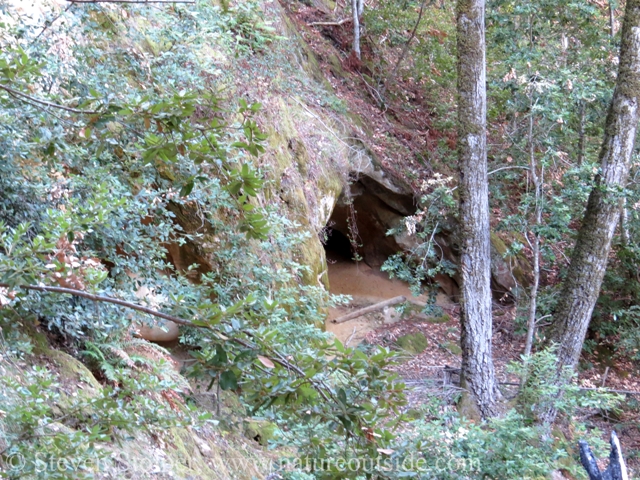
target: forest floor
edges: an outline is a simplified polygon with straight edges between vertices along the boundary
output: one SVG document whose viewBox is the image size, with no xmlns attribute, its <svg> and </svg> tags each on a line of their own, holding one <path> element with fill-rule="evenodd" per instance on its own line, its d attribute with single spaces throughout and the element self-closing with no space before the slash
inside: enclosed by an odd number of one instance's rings
<svg viewBox="0 0 640 480">
<path fill-rule="evenodd" d="M 360 130 L 385 169 L 395 173 L 412 184 L 417 191 L 424 180 L 431 178 L 435 172 L 447 176 L 455 174 L 446 158 L 441 157 L 443 145 L 454 153 L 456 144 L 455 130 L 438 128 L 433 101 L 454 106 L 453 91 L 449 97 L 428 98 L 422 85 L 399 76 L 394 80 L 392 91 L 383 92 L 376 83 L 366 37 L 363 41 L 363 63 L 348 54 L 352 42 L 351 25 L 348 20 L 337 25 L 316 25 L 315 22 L 331 22 L 336 20 L 335 13 L 299 3 L 288 13 L 317 59 L 319 67 L 339 99 L 345 103 L 349 112 L 362 120 Z M 396 348 L 396 339 L 420 331 L 428 340 L 426 349 L 418 355 L 404 355 L 396 370 L 407 382 L 409 405 L 422 404 L 427 396 L 436 394 L 450 398 L 455 396 L 456 373 L 462 363 L 459 348 L 459 306 L 440 292 L 436 304 L 446 315 L 438 323 L 422 315 L 399 316 L 392 308 L 340 324 L 333 324 L 330 320 L 354 310 L 399 295 L 411 296 L 408 286 L 399 280 L 390 280 L 387 275 L 362 263 L 357 264 L 337 258 L 329 261 L 329 276 L 332 293 L 352 295 L 352 303 L 332 309 L 325 328 L 350 347 L 362 343 Z M 640 472 L 640 371 L 637 364 L 626 358 L 616 356 L 612 348 L 598 346 L 592 353 L 583 353 L 577 383 L 585 389 L 604 387 L 613 391 L 625 392 L 624 411 L 619 414 L 590 410 L 580 411 L 578 420 L 590 426 L 599 428 L 605 435 L 614 428 L 619 436 L 630 467 Z M 506 396 L 515 395 L 518 379 L 507 371 L 508 364 L 519 359 L 524 349 L 524 333 L 516 305 L 495 302 L 493 312 L 493 348 L 496 373 Z M 552 271 L 542 279 L 546 285 L 557 282 L 557 272 Z M 493 211 L 492 226 L 502 213 Z M 395 63 L 392 51 L 386 63 Z M 424 297 L 413 300 L 425 301 Z"/>
<path fill-rule="evenodd" d="M 420 332 L 427 338 L 427 347 L 420 354 L 411 354 L 401 351 L 401 361 L 394 369 L 407 383 L 408 408 L 418 407 L 435 396 L 449 400 L 456 396 L 458 373 L 461 365 L 459 315 L 459 306 L 440 292 L 435 302 L 445 315 L 434 317 L 413 314 L 403 317 L 390 308 L 339 324 L 334 324 L 330 320 L 355 310 L 399 295 L 425 302 L 425 297 L 412 297 L 408 284 L 396 279 L 389 279 L 387 274 L 364 264 L 333 257 L 329 251 L 329 278 L 332 293 L 351 295 L 351 304 L 331 309 L 325 328 L 344 343 L 353 346 L 363 343 L 383 346 L 398 350 L 397 339 L 405 335 Z M 583 354 L 577 383 L 585 389 L 604 387 L 613 391 L 625 392 L 625 411 L 618 414 L 590 409 L 579 410 L 576 419 L 589 426 L 599 428 L 606 436 L 613 428 L 619 436 L 630 467 L 640 471 L 640 433 L 637 427 L 640 421 L 640 379 L 636 365 L 625 359 L 612 359 L 608 352 L 596 350 L 593 354 Z M 508 364 L 517 361 L 524 350 L 524 333 L 516 330 L 517 306 L 495 303 L 493 311 L 494 324 L 493 347 L 496 373 L 504 394 L 508 399 L 516 394 L 518 378 L 508 371 Z M 562 429 L 569 440 L 573 441 L 571 428 Z"/>
<path fill-rule="evenodd" d="M 418 188 L 424 179 L 431 178 L 436 171 L 447 176 L 450 168 L 437 154 L 443 142 L 454 152 L 456 143 L 455 130 L 446 131 L 435 128 L 432 102 L 427 96 L 423 85 L 411 79 L 405 79 L 399 76 L 393 81 L 393 89 L 383 92 L 383 87 L 375 82 L 380 82 L 366 37 L 362 40 L 363 62 L 348 54 L 352 40 L 352 28 L 348 20 L 340 25 L 329 25 L 315 26 L 315 22 L 335 22 L 334 13 L 300 3 L 290 14 L 305 42 L 315 54 L 321 71 L 334 90 L 335 95 L 347 105 L 348 111 L 360 119 L 361 134 L 366 137 L 366 142 L 386 170 L 396 174 Z M 454 106 L 453 97 L 439 100 Z"/>
</svg>

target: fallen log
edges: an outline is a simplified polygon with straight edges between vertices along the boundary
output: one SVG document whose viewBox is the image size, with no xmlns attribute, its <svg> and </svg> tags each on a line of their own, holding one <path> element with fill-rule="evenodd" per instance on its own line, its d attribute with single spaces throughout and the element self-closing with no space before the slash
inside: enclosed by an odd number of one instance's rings
<svg viewBox="0 0 640 480">
<path fill-rule="evenodd" d="M 345 23 L 352 21 L 352 19 L 350 18 L 346 18 L 339 21 L 325 22 L 316 22 L 308 23 L 307 26 L 340 26 L 344 24 Z"/>
<path fill-rule="evenodd" d="M 407 299 L 403 296 L 398 296 L 375 304 L 355 311 L 346 315 L 337 318 L 332 320 L 331 322 L 336 324 L 341 323 L 357 318 L 366 314 L 374 312 L 382 309 L 385 307 L 394 305 L 400 303 L 405 302 Z"/>
<path fill-rule="evenodd" d="M 625 462 L 621 452 L 620 443 L 614 431 L 612 431 L 610 441 L 611 449 L 609 465 L 605 471 L 601 472 L 597 464 L 595 457 L 587 443 L 584 441 L 579 441 L 581 463 L 589 475 L 590 480 L 627 480 L 629 479 Z"/>
</svg>

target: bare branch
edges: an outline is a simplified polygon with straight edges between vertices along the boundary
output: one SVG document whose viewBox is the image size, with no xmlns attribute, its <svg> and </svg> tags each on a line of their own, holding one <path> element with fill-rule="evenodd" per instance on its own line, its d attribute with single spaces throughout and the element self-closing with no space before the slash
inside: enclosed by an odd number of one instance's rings
<svg viewBox="0 0 640 480">
<path fill-rule="evenodd" d="M 39 34 L 32 40 L 31 44 L 35 43 L 47 30 L 50 27 L 69 10 L 73 5 L 73 3 L 71 3 L 61 12 L 53 19 L 49 21 L 45 22 L 45 25 Z"/>
<path fill-rule="evenodd" d="M 20 288 L 37 291 L 67 294 L 81 297 L 96 301 L 115 304 L 134 310 L 135 310 L 182 325 L 204 328 L 201 326 L 174 316 L 159 312 L 153 309 L 129 302 L 115 298 L 92 294 L 88 292 L 80 290 L 60 287 L 39 285 L 21 285 Z M 9 288 L 9 284 L 0 284 L 0 287 Z"/>
<path fill-rule="evenodd" d="M 67 294 L 81 297 L 96 301 L 115 304 L 127 308 L 138 311 L 182 325 L 187 326 L 212 330 L 212 326 L 193 323 L 174 316 L 159 312 L 150 308 L 115 298 L 99 295 L 92 294 L 85 291 L 60 287 L 40 285 L 22 285 L 14 288 L 23 288 L 21 289 L 56 293 Z M 273 355 L 265 355 L 271 360 L 289 371 L 294 371 L 299 377 L 306 378 L 306 373 L 298 367 L 290 362 L 279 352 L 267 346 L 263 346 L 272 351 Z M 309 380 L 316 388 L 321 396 L 328 401 L 327 390 L 331 395 L 331 389 L 321 381 Z M 249 349 L 258 350 L 258 346 L 242 339 L 231 337 L 230 341 Z M 242 333 L 255 340 L 255 335 L 243 329 Z M 5 288 L 13 288 L 8 284 L 0 283 L 0 287 Z"/>
<path fill-rule="evenodd" d="M 579 441 L 581 463 L 589 475 L 590 480 L 628 480 L 628 474 L 625 462 L 622 455 L 620 443 L 615 431 L 612 431 L 610 441 L 611 449 L 608 468 L 604 472 L 600 470 L 595 457 L 587 443 L 584 441 Z"/>
<path fill-rule="evenodd" d="M 36 104 L 44 106 L 51 107 L 59 109 L 73 113 L 90 115 L 99 113 L 101 112 L 95 111 L 91 111 L 81 110 L 57 104 L 36 98 L 28 95 L 5 85 L 0 84 L 0 89 L 5 91 L 15 98 L 23 101 L 27 100 Z"/>
<path fill-rule="evenodd" d="M 518 169 L 529 170 L 531 169 L 527 166 L 504 166 L 506 167 L 501 167 L 497 169 L 491 171 L 487 173 L 487 175 L 491 175 L 500 171 L 514 169 Z"/>
<path fill-rule="evenodd" d="M 413 40 L 416 36 L 418 28 L 422 20 L 423 14 L 427 1 L 423 0 L 420 8 L 418 17 L 413 29 L 400 54 L 393 69 L 385 81 L 385 85 L 390 84 L 395 78 L 397 74 L 398 70 L 408 51 L 410 45 Z"/>
</svg>

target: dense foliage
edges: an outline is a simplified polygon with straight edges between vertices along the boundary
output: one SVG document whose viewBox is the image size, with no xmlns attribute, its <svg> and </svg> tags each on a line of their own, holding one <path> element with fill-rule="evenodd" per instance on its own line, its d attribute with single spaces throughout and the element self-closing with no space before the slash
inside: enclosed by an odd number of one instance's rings
<svg viewBox="0 0 640 480">
<path fill-rule="evenodd" d="M 270 170 L 259 158 L 270 147 L 258 98 L 247 98 L 230 71 L 233 61 L 266 70 L 281 62 L 287 40 L 266 18 L 259 1 L 213 3 L 200 0 L 194 6 L 74 5 L 64 10 L 24 10 L 18 2 L 0 3 L 0 338 L 4 363 L 0 368 L 0 476 L 8 478 L 94 478 L 92 469 L 46 470 L 38 462 L 71 456 L 90 466 L 109 452 L 103 448 L 134 432 L 218 424 L 220 415 L 203 415 L 190 404 L 190 387 L 169 363 L 169 352 L 136 339 L 136 328 L 158 320 L 125 304 L 143 306 L 185 322 L 180 342 L 192 353 L 187 375 L 214 392 L 228 391 L 240 398 L 242 415 L 272 421 L 279 427 L 271 445 L 282 452 L 288 478 L 536 478 L 562 467 L 579 477 L 570 443 L 561 439 L 549 440 L 532 420 L 551 397 L 568 418 L 579 407 L 614 408 L 616 396 L 587 397 L 572 389 L 562 398 L 546 384 L 554 373 L 552 352 L 544 351 L 512 369 L 528 381 L 512 411 L 489 424 L 474 424 L 436 401 L 413 412 L 405 410 L 404 384 L 388 369 L 397 359 L 387 348 L 348 348 L 318 328 L 328 307 L 345 300 L 300 280 L 309 269 L 294 258 L 308 233 L 270 198 L 278 188 Z M 542 241 L 544 275 L 539 317 L 552 311 L 557 282 L 567 264 L 561 248 L 570 244 L 596 169 L 596 155 L 613 79 L 611 75 L 616 39 L 602 35 L 607 23 L 600 8 L 586 1 L 565 5 L 536 1 L 490 3 L 488 21 L 492 180 L 492 201 L 497 227 L 513 237 L 510 254 L 527 251 L 527 238 L 534 232 Z M 437 136 L 420 158 L 450 174 L 455 42 L 452 4 L 393 0 L 366 6 L 366 39 L 375 59 L 363 79 L 376 87 L 380 108 L 402 97 L 393 84 L 408 83 L 425 90 Z M 638 191 L 635 180 L 627 190 L 626 221 L 596 317 L 594 337 L 622 340 L 615 345 L 637 357 L 640 346 L 640 315 L 638 311 Z M 419 289 L 438 274 L 455 274 L 455 265 L 442 259 L 434 237 L 455 227 L 455 187 L 449 176 L 435 175 L 424 181 L 419 211 L 405 226 L 425 243 L 409 255 L 392 257 L 383 268 Z M 55 371 L 27 365 L 49 354 L 51 342 L 83 362 L 100 381 L 87 395 L 69 396 Z M 544 177 L 543 198 L 532 196 L 525 173 L 532 150 Z M 194 251 L 207 241 L 209 264 L 182 264 L 176 251 Z M 62 287 L 119 300 L 118 304 L 31 287 Z M 526 308 L 528 288 L 520 284 L 515 299 Z M 533 213 L 538 201 L 543 205 L 543 222 L 534 225 Z M 321 99 L 335 110 L 345 110 L 333 97 Z M 296 86 L 289 77 L 284 89 L 293 96 Z M 17 457 L 32 469 L 14 468 Z"/>
<path fill-rule="evenodd" d="M 148 316 L 115 304 L 20 288 L 35 285 L 61 286 L 143 305 L 179 318 L 193 326 L 183 335 L 183 342 L 193 349 L 194 363 L 188 374 L 220 389 L 239 392 L 249 412 L 277 411 L 280 421 L 325 428 L 323 434 L 300 444 L 310 455 L 322 457 L 330 441 L 371 454 L 391 439 L 381 420 L 402 404 L 402 385 L 384 370 L 393 357 L 387 350 L 374 351 L 370 356 L 331 340 L 315 327 L 331 299 L 322 288 L 298 284 L 303 267 L 292 260 L 292 252 L 306 234 L 274 207 L 260 205 L 267 174 L 252 162 L 262 151 L 265 138 L 254 119 L 261 106 L 246 99 L 219 95 L 227 80 L 206 53 L 213 44 L 228 56 L 259 55 L 265 44 L 278 40 L 253 2 L 223 9 L 202 3 L 196 11 L 178 6 L 160 10 L 104 5 L 84 5 L 50 26 L 51 18 L 28 22 L 28 14 L 8 7 L 3 11 L 1 64 L 2 218 L 0 229 L 0 281 L 3 285 L 0 317 L 15 358 L 28 358 L 34 347 L 27 334 L 38 324 L 74 352 L 84 352 L 85 360 L 112 385 L 99 396 L 74 405 L 71 413 L 60 414 L 47 405 L 47 411 L 27 413 L 29 404 L 56 402 L 47 396 L 55 381 L 53 374 L 37 371 L 7 384 L 21 396 L 12 402 L 7 392 L 7 420 L 15 434 L 6 436 L 3 454 L 10 459 L 26 450 L 56 457 L 117 437 L 119 429 L 181 423 L 186 415 L 167 415 L 159 425 L 153 403 L 138 404 L 141 391 L 181 391 L 140 356 L 132 355 L 132 327 L 150 321 Z M 191 282 L 198 265 L 177 267 L 168 261 L 166 245 L 191 242 L 205 233 L 216 240 L 212 268 Z M 44 418 L 66 427 L 50 442 L 48 425 L 32 426 Z M 191 233 L 182 223 L 184 212 L 195 216 L 201 226 Z M 132 422 L 127 412 L 135 409 L 141 420 Z M 383 433 L 381 439 L 371 443 L 375 431 Z"/>
</svg>

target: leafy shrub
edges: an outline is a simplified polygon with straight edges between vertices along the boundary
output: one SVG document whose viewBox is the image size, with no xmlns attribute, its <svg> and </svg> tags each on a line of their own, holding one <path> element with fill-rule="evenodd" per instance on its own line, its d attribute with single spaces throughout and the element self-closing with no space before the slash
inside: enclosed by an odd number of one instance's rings
<svg viewBox="0 0 640 480">
<path fill-rule="evenodd" d="M 225 15 L 221 22 L 222 28 L 233 34 L 238 51 L 247 54 L 258 52 L 263 52 L 272 42 L 283 38 L 276 34 L 276 30 L 269 22 L 264 19 L 264 15 L 257 1 L 251 0 L 250 1 L 236 2 L 232 5 L 228 5 L 223 10 Z"/>
<path fill-rule="evenodd" d="M 164 388 L 178 393 L 184 387 L 161 366 L 136 355 L 129 329 L 133 324 L 150 321 L 145 314 L 121 304 L 25 288 L 69 288 L 148 308 L 191 325 L 182 341 L 194 350 L 192 375 L 214 387 L 240 393 L 249 413 L 274 412 L 287 424 L 321 425 L 322 437 L 299 442 L 299 447 L 313 456 L 325 456 L 325 445 L 341 445 L 355 452 L 375 452 L 374 432 L 387 443 L 390 435 L 383 419 L 403 404 L 403 384 L 386 370 L 394 358 L 388 350 L 373 351 L 371 355 L 330 342 L 315 326 L 323 320 L 322 310 L 342 298 L 331 298 L 322 288 L 299 285 L 305 267 L 292 260 L 292 253 L 306 238 L 299 225 L 285 218 L 276 207 L 261 207 L 266 173 L 258 160 L 266 138 L 257 124 L 260 106 L 243 98 L 220 98 L 225 79 L 216 80 L 214 61 L 202 60 L 203 51 L 215 44 L 240 54 L 275 40 L 266 24 L 260 25 L 255 2 L 240 2 L 226 13 L 204 1 L 194 6 L 155 10 L 94 5 L 67 13 L 69 23 L 58 22 L 45 32 L 60 35 L 66 41 L 64 54 L 49 55 L 47 45 L 36 41 L 41 28 L 17 27 L 19 14 L 8 8 L 9 21 L 0 25 L 0 81 L 19 93 L 0 92 L 0 139 L 14 138 L 0 154 L 14 185 L 2 194 L 0 238 L 0 324 L 47 328 L 68 350 L 83 353 L 85 361 L 110 384 L 97 399 L 78 400 L 77 411 L 92 415 L 92 408 L 102 408 L 88 424 L 74 417 L 78 426 L 55 441 L 65 449 L 90 458 L 97 450 L 81 448 L 112 439 L 109 428 L 145 428 L 151 423 L 167 427 L 160 417 L 167 404 L 155 400 Z M 40 434 L 27 446 L 20 444 L 39 417 L 64 420 L 53 411 L 55 378 L 32 378 L 39 390 L 20 390 L 11 411 L 14 434 L 4 456 L 33 454 L 56 455 L 56 447 Z M 176 267 L 168 262 L 166 244 L 198 247 L 204 238 L 208 242 L 206 271 L 194 265 Z M 34 185 L 28 208 L 13 212 L 29 191 L 20 185 Z M 16 407 L 44 403 L 32 418 Z M 144 413 L 144 420 L 132 421 L 134 407 Z M 8 383 L 7 392 L 21 389 L 19 383 Z M 95 422 L 96 431 L 82 428 Z M 144 14 L 146 22 L 131 20 Z"/>
<path fill-rule="evenodd" d="M 14 479 L 41 478 L 53 479 L 84 478 L 91 479 L 96 474 L 94 470 L 109 452 L 102 447 L 126 433 L 142 429 L 160 433 L 165 429 L 181 425 L 196 425 L 206 420 L 206 416 L 195 417 L 184 404 L 181 410 L 176 410 L 161 396 L 178 386 L 152 374 L 140 374 L 132 378 L 126 369 L 118 369 L 113 372 L 113 378 L 117 383 L 115 387 L 107 386 L 92 394 L 82 390 L 70 396 L 56 375 L 41 367 L 37 366 L 11 374 L 5 371 L 0 377 L 3 433 L 0 439 L 1 450 L 0 472 L 4 478 Z"/>
<path fill-rule="evenodd" d="M 423 182 L 419 208 L 415 215 L 406 218 L 404 225 L 395 230 L 387 232 L 388 235 L 403 233 L 417 237 L 421 242 L 409 253 L 392 255 L 382 266 L 380 270 L 388 272 L 391 278 L 396 277 L 409 283 L 412 293 L 417 296 L 421 294 L 425 282 L 431 282 L 439 274 L 452 275 L 455 271 L 455 265 L 443 257 L 437 236 L 448 228 L 454 215 L 456 203 L 453 197 L 453 191 L 450 185 L 452 179 L 435 173 L 434 178 Z M 436 288 L 431 288 L 431 304 L 435 301 Z"/>
<path fill-rule="evenodd" d="M 528 357 L 523 357 L 521 362 L 514 362 L 509 365 L 509 371 L 517 375 L 521 380 L 521 385 L 518 396 L 518 412 L 530 421 L 536 420 L 537 416 L 551 408 L 555 409 L 571 418 L 577 408 L 599 408 L 607 410 L 616 408 L 624 398 L 620 395 L 608 393 L 604 390 L 600 391 L 584 391 L 573 381 L 577 375 L 569 367 L 558 373 L 557 366 L 556 347 L 548 347 Z"/>
</svg>

